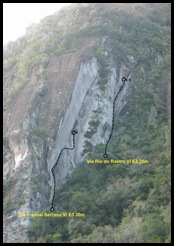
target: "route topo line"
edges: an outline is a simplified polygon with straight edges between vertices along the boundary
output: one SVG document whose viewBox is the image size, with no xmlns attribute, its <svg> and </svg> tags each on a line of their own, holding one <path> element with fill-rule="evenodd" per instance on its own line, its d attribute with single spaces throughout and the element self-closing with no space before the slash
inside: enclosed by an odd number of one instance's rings
<svg viewBox="0 0 174 246">
<path fill-rule="evenodd" d="M 115 117 L 114 118 L 115 114 L 115 102 L 120 92 L 123 88 L 125 83 L 127 80 L 124 76 L 122 79 L 121 79 L 123 83 L 115 97 L 114 101 L 113 102 L 113 107 L 112 122 L 111 132 L 110 134 L 107 142 L 105 148 L 105 152 L 103 156 L 105 158 L 109 157 L 108 156 L 107 152 L 107 148 L 112 136 L 113 132 Z M 129 80 L 130 82 L 130 79 Z"/>
<path fill-rule="evenodd" d="M 61 150 L 56 162 L 55 163 L 51 170 L 54 182 L 53 189 L 53 193 L 51 205 L 50 211 L 52 212 L 54 211 L 54 207 L 55 191 L 55 187 L 56 183 L 55 176 L 53 170 L 57 165 L 61 156 L 62 152 L 65 150 L 71 150 L 75 149 L 75 134 L 78 134 L 78 131 L 74 130 L 73 129 L 71 133 L 73 136 L 73 147 L 71 148 L 66 147 Z M 105 152 L 103 156 L 105 158 L 107 158 L 108 157 L 107 150 L 108 145 L 111 139 L 113 132 L 115 116 L 115 102 L 119 94 L 123 88 L 125 84 L 125 82 L 128 80 L 124 77 L 121 79 L 123 83 L 115 97 L 113 103 L 113 108 L 112 121 L 112 125 L 110 134 L 105 147 Z M 130 79 L 129 80 L 130 82 Z"/>
<path fill-rule="evenodd" d="M 51 205 L 50 211 L 53 212 L 54 210 L 54 205 L 55 191 L 55 187 L 56 183 L 55 176 L 53 170 L 57 165 L 61 156 L 61 155 L 64 150 L 71 150 L 75 149 L 75 134 L 78 134 L 78 131 L 74 130 L 73 129 L 71 133 L 73 136 L 73 146 L 72 148 L 68 148 L 66 147 L 61 150 L 56 162 L 52 168 L 51 170 L 54 182 L 53 189 L 53 195 Z"/>
</svg>

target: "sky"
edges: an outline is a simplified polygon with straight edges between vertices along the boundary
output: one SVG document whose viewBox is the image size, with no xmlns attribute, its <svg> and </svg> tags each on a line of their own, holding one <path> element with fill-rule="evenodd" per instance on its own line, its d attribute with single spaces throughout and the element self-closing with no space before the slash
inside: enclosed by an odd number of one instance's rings
<svg viewBox="0 0 174 246">
<path fill-rule="evenodd" d="M 37 23 L 43 18 L 55 12 L 59 9 L 67 5 L 72 4 L 70 3 L 3 3 L 3 44 L 5 44 L 9 41 L 14 41 L 19 37 L 25 34 L 25 31 L 26 27 L 33 23 Z"/>
</svg>

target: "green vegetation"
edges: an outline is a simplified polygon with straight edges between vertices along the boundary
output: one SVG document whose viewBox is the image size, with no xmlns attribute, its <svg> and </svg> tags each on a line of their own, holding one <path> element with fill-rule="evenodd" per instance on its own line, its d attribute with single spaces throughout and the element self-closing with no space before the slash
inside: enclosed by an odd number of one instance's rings
<svg viewBox="0 0 174 246">
<path fill-rule="evenodd" d="M 28 232 L 29 242 L 42 243 L 170 243 L 171 229 L 170 230 L 171 202 L 170 188 L 171 180 L 170 173 L 171 169 L 170 162 L 170 124 L 169 107 L 170 65 L 170 3 L 128 3 L 124 4 L 90 3 L 88 4 L 77 4 L 75 8 L 63 10 L 58 14 L 46 17 L 41 23 L 28 28 L 26 36 L 19 40 L 8 44 L 4 52 L 4 70 L 16 69 L 16 80 L 4 98 L 7 105 L 26 84 L 35 68 L 40 68 L 40 79 L 44 78 L 46 69 L 51 58 L 77 50 L 81 44 L 91 38 L 99 40 L 96 46 L 88 50 L 90 54 L 97 57 L 100 67 L 98 84 L 104 95 L 108 79 L 109 71 L 108 62 L 112 61 L 118 71 L 122 63 L 132 72 L 132 92 L 127 98 L 127 103 L 115 120 L 112 138 L 108 146 L 109 159 L 146 159 L 150 163 L 137 165 L 129 164 L 106 165 L 102 164 L 88 164 L 84 161 L 80 163 L 67 180 L 66 184 L 61 189 L 55 199 L 55 205 L 56 213 L 61 203 L 61 211 L 83 213 L 87 216 L 80 218 L 39 218 L 33 219 Z M 94 147 L 89 140 L 96 132 L 100 120 L 91 120 L 89 129 L 84 136 L 89 139 L 85 143 L 83 155 L 88 154 L 90 159 L 102 159 L 104 152 L 105 144 L 100 144 Z M 157 114 L 154 124 L 147 125 L 151 106 L 155 107 Z M 45 129 L 39 126 L 33 129 L 33 133 L 42 138 L 46 136 Z M 110 42 L 108 56 L 105 55 L 106 48 L 102 41 L 103 37 L 108 37 Z M 5 212 L 9 212 L 12 208 L 10 199 L 5 199 L 4 204 Z M 5 190 L 9 190 L 12 184 L 9 180 L 5 185 Z M 106 123 L 103 127 L 103 133 L 109 127 Z M 68 196 L 68 202 L 64 203 L 60 202 Z M 102 109 L 97 109 L 95 113 L 102 113 Z M 134 57 L 131 63 L 128 55 Z"/>
<path fill-rule="evenodd" d="M 91 153 L 93 149 L 93 144 L 92 146 L 91 142 L 86 140 L 85 143 L 85 145 L 83 151 L 82 156 L 86 154 L 87 153 Z"/>
<path fill-rule="evenodd" d="M 15 205 L 13 200 L 10 197 L 11 191 L 15 184 L 16 183 L 13 177 L 11 177 L 4 180 L 3 181 L 3 210 L 5 214 L 9 214 L 15 209 L 14 206 Z"/>
<path fill-rule="evenodd" d="M 107 88 L 106 87 L 108 80 L 109 71 L 107 61 L 108 58 L 105 55 L 103 49 L 102 49 L 99 47 L 94 47 L 94 51 L 95 51 L 94 53 L 100 63 L 101 66 L 99 72 L 99 80 L 97 81 L 97 85 L 98 84 L 100 89 L 103 91 Z"/>
<path fill-rule="evenodd" d="M 93 134 L 94 135 L 97 131 L 97 127 L 98 128 L 100 122 L 98 121 L 100 120 L 93 120 L 89 122 L 89 127 L 90 125 L 89 130 L 83 135 L 87 138 L 91 138 Z"/>
<path fill-rule="evenodd" d="M 45 139 L 46 135 L 45 129 L 41 127 L 36 127 L 32 129 L 32 134 L 37 136 L 43 139 Z"/>
<path fill-rule="evenodd" d="M 102 128 L 104 133 L 107 129 L 110 129 L 110 125 L 106 122 L 103 126 Z"/>
<path fill-rule="evenodd" d="M 15 208 L 14 207 L 14 203 L 12 202 L 10 198 L 6 198 L 3 202 L 3 210 L 5 214 L 10 214 Z"/>
<path fill-rule="evenodd" d="M 9 56 L 6 57 L 6 49 L 8 49 L 8 44 L 5 50 L 4 48 L 4 57 L 5 55 L 4 64 L 4 71 L 11 68 L 15 70 L 16 82 L 10 87 L 8 91 L 4 96 L 4 100 L 5 106 L 8 106 L 11 102 L 24 87 L 27 83 L 32 74 L 34 68 L 40 66 L 40 71 L 42 71 L 39 76 L 43 77 L 44 67 L 47 62 L 47 56 L 44 52 L 43 45 L 40 40 L 34 40 L 31 42 L 27 42 L 25 39 L 25 46 L 19 44 L 23 42 L 23 39 L 18 39 L 20 40 L 15 42 L 18 43 L 18 51 L 14 50 L 14 53 Z"/>
<path fill-rule="evenodd" d="M 25 199 L 21 199 L 21 201 L 20 199 L 18 205 L 20 206 L 25 204 L 26 203 Z"/>
<path fill-rule="evenodd" d="M 97 128 L 99 126 L 100 122 L 99 120 L 93 120 L 89 122 L 89 125 L 92 127 Z"/>
<path fill-rule="evenodd" d="M 11 189 L 14 185 L 15 183 L 15 181 L 13 177 L 9 177 L 11 178 L 6 179 L 3 184 L 3 190 L 5 196 Z"/>
<path fill-rule="evenodd" d="M 148 242 L 149 243 L 156 243 L 154 242 L 160 243 L 165 242 L 166 237 L 166 233 L 169 229 L 166 223 L 163 223 L 163 221 L 160 217 L 159 214 L 152 214 L 150 213 L 144 216 L 140 231 L 141 235 L 142 233 L 142 238 Z"/>
<path fill-rule="evenodd" d="M 83 135 L 87 138 L 91 138 L 93 134 L 94 135 L 96 132 L 96 130 L 91 128 L 89 129 L 91 130 L 89 130 Z"/>
</svg>

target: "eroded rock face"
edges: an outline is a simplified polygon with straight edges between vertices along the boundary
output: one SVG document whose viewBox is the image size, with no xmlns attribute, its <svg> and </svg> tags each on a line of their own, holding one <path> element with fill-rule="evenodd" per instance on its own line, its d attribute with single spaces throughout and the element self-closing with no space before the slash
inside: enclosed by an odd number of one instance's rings
<svg viewBox="0 0 174 246">
<path fill-rule="evenodd" d="M 22 139 L 22 132 L 21 134 L 20 130 L 15 130 L 17 131 L 13 131 L 10 136 L 10 147 L 14 154 L 15 158 L 15 162 L 14 171 L 18 166 L 19 168 L 19 166 L 21 162 L 22 161 L 26 158 L 28 150 L 28 146 L 27 141 L 24 137 L 24 139 Z"/>
<path fill-rule="evenodd" d="M 77 52 L 71 53 L 55 58 L 51 60 L 48 67 L 45 72 L 45 80 L 41 80 L 37 81 L 37 72 L 39 68 L 35 68 L 27 85 L 21 90 L 8 111 L 5 114 L 5 121 L 7 126 L 8 132 L 9 145 L 5 151 L 4 168 L 4 178 L 6 181 L 12 178 L 14 183 L 10 191 L 10 198 L 11 208 L 8 212 L 4 214 L 4 242 L 27 242 L 27 229 L 31 219 L 27 217 L 19 218 L 18 212 L 37 212 L 41 210 L 46 210 L 50 211 L 50 205 L 52 196 L 53 180 L 51 169 L 54 165 L 61 151 L 65 147 L 72 148 L 72 136 L 71 132 L 74 128 L 79 132 L 75 137 L 75 147 L 72 151 L 64 150 L 58 164 L 55 169 L 56 187 L 57 191 L 64 182 L 67 176 L 77 165 L 80 161 L 84 160 L 86 155 L 84 152 L 85 146 L 85 141 L 90 141 L 94 148 L 97 144 L 101 143 L 105 144 L 110 133 L 113 113 L 113 101 L 122 84 L 121 78 L 125 75 L 125 71 L 128 71 L 127 78 L 131 77 L 129 69 L 123 63 L 118 66 L 111 59 L 109 63 L 108 75 L 105 87 L 101 89 L 99 85 L 101 66 L 95 55 L 89 52 L 89 48 L 95 44 L 96 40 L 88 40 Z M 126 83 L 115 104 L 115 112 L 118 114 L 126 103 L 126 99 L 130 92 L 130 83 Z M 84 134 L 89 130 L 91 121 L 97 121 L 99 122 L 93 134 L 90 139 Z M 105 53 L 107 60 L 108 56 L 109 48 L 107 47 Z M 7 76 L 7 83 L 12 78 Z M 84 59 L 86 52 L 89 55 Z M 109 41 L 105 38 L 107 41 L 107 46 L 109 46 Z"/>
</svg>

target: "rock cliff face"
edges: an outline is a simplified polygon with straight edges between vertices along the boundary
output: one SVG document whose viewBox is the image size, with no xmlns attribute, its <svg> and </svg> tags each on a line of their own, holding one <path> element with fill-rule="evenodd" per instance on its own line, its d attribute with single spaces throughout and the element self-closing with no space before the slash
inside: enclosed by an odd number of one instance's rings
<svg viewBox="0 0 174 246">
<path fill-rule="evenodd" d="M 71 132 L 74 128 L 78 133 L 75 138 L 75 147 L 72 151 L 68 150 L 63 151 L 59 160 L 58 164 L 54 170 L 56 182 L 56 191 L 62 185 L 67 176 L 78 163 L 86 158 L 85 145 L 89 138 L 85 133 L 89 132 L 91 121 L 96 123 L 95 130 L 90 137 L 90 142 L 93 149 L 96 144 L 102 143 L 105 144 L 110 134 L 113 114 L 113 101 L 122 84 L 121 78 L 125 76 L 126 66 L 122 63 L 118 65 L 110 57 L 108 65 L 108 69 L 104 87 L 100 88 L 101 72 L 103 68 L 94 53 L 90 52 L 90 48 L 99 40 L 90 40 L 88 44 L 84 42 L 81 48 L 76 52 L 71 53 L 52 59 L 45 73 L 45 81 L 37 80 L 37 74 L 40 67 L 34 69 L 28 82 L 25 87 L 21 90 L 4 116 L 4 120 L 8 130 L 8 142 L 4 149 L 5 158 L 4 169 L 4 178 L 7 182 L 10 178 L 13 185 L 11 191 L 10 198 L 7 202 L 8 208 L 10 215 L 4 215 L 4 242 L 16 242 L 21 239 L 27 242 L 27 228 L 30 222 L 29 217 L 18 218 L 18 212 L 36 212 L 42 210 L 49 210 L 53 191 L 53 178 L 51 173 L 51 169 L 54 165 L 62 149 L 66 147 L 72 148 L 72 136 Z M 115 107 L 115 112 L 118 113 L 125 104 L 127 96 L 130 92 L 130 83 L 127 83 L 120 94 Z M 7 85 L 12 76 L 8 73 L 4 74 Z M 108 47 L 103 51 L 103 55 L 108 59 Z M 100 43 L 104 44 L 107 39 L 103 38 Z M 11 73 L 16 73 L 12 69 Z"/>
<path fill-rule="evenodd" d="M 3 91 L 4 97 L 3 138 L 4 218 L 4 243 L 57 242 L 104 242 L 139 242 L 168 242 L 170 222 L 169 215 L 170 209 L 169 178 L 170 168 L 170 120 L 171 104 L 170 41 L 170 4 L 132 3 L 128 4 L 78 3 L 45 18 L 40 23 L 28 27 L 24 36 L 4 46 L 3 60 L 4 64 Z M 34 221 L 28 216 L 19 216 L 19 213 L 59 212 L 73 207 L 86 209 L 85 214 L 95 213 L 96 218 L 86 217 L 85 227 L 77 221 L 62 222 L 61 226 L 50 223 L 48 231 L 48 222 L 38 220 Z M 150 165 L 131 165 L 127 166 L 109 165 L 99 168 L 94 165 L 87 165 L 87 159 L 106 158 L 108 153 L 108 159 L 135 159 L 148 160 Z M 151 228 L 158 233 L 151 238 L 151 229 L 144 235 L 144 228 L 159 221 L 161 225 L 157 229 Z M 138 220 L 136 231 L 125 234 L 125 229 Z M 166 230 L 165 237 L 160 232 Z M 103 239 L 98 232 L 103 232 Z M 92 195 L 88 204 L 89 194 Z M 78 200 L 83 202 L 78 206 Z M 113 231 L 113 240 L 110 236 Z M 69 205 L 64 204 L 68 200 Z M 50 236 L 49 230 L 53 231 Z M 144 209 L 140 210 L 141 205 Z"/>
</svg>

